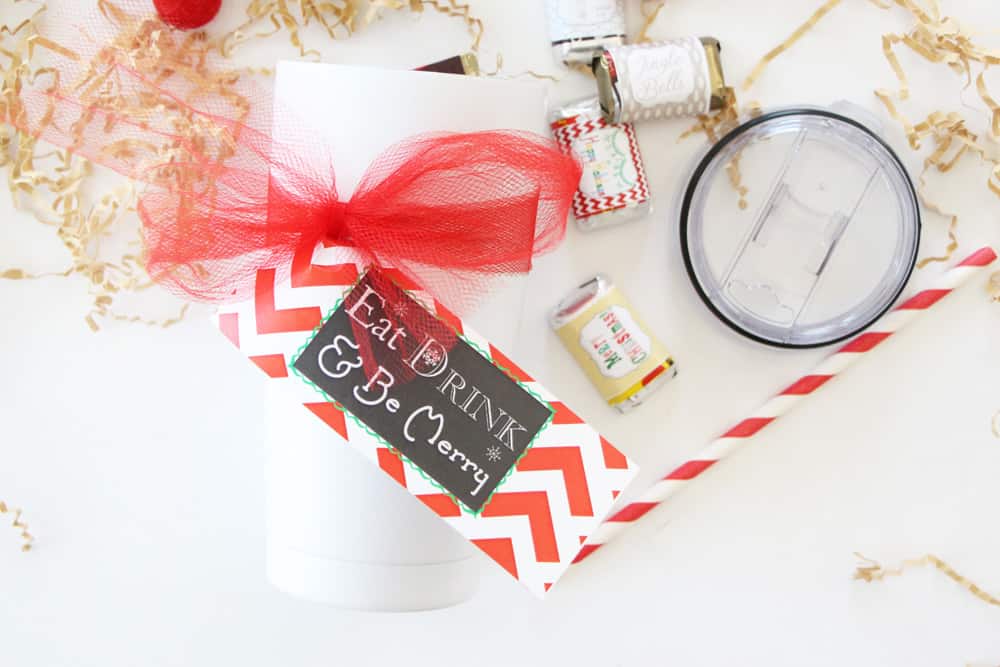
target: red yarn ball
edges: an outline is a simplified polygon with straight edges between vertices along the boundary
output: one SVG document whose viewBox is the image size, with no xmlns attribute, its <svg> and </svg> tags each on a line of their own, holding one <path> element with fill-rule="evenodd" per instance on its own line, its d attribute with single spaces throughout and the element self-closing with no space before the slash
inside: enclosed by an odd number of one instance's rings
<svg viewBox="0 0 1000 667">
<path fill-rule="evenodd" d="M 220 10 L 222 0 L 153 0 L 157 12 L 162 20 L 166 23 L 177 28 L 187 30 L 202 27 L 214 18 Z"/>
</svg>

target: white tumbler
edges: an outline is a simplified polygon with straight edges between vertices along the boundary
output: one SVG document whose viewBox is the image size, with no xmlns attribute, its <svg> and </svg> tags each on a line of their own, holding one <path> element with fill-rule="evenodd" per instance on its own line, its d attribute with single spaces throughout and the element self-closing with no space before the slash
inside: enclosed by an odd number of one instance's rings
<svg viewBox="0 0 1000 667">
<path fill-rule="evenodd" d="M 291 594 L 347 608 L 392 611 L 431 609 L 459 603 L 476 592 L 481 554 L 471 544 L 383 472 L 352 449 L 309 411 L 278 391 L 272 390 L 269 416 L 270 469 L 267 550 L 267 576 L 276 587 Z M 276 121 L 289 120 L 289 109 L 302 124 L 275 122 L 274 136 L 297 138 L 300 127 L 321 127 L 324 140 L 333 150 L 337 188 L 342 199 L 348 199 L 370 163 L 390 144 L 419 133 L 517 129 L 545 135 L 544 86 L 529 82 L 324 64 L 281 62 L 275 82 L 275 98 L 283 112 L 275 115 Z M 502 350 L 512 351 L 524 304 L 524 280 L 492 293 L 467 320 Z M 399 108 L 400 99 L 407 100 L 405 111 Z"/>
<path fill-rule="evenodd" d="M 268 492 L 267 575 L 272 584 L 286 593 L 340 607 L 367 611 L 414 611 L 455 605 L 471 597 L 478 587 L 480 559 L 478 549 L 371 462 L 352 449 L 324 423 L 300 404 L 294 403 L 281 389 L 270 388 L 268 398 L 269 487 Z M 473 325 L 502 349 L 511 349 L 523 304 L 523 284 L 516 284 L 495 295 L 469 319 Z"/>
</svg>

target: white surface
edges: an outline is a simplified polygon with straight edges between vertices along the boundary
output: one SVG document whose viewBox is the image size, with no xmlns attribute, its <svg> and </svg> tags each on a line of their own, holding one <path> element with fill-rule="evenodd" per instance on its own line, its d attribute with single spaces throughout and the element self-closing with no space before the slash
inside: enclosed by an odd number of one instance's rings
<svg viewBox="0 0 1000 667">
<path fill-rule="evenodd" d="M 569 574 L 544 604 L 484 560 L 482 592 L 466 605 L 411 616 L 348 613 L 296 600 L 269 589 L 264 577 L 264 382 L 258 372 L 197 316 L 168 331 L 113 325 L 94 337 L 82 325 L 88 297 L 79 282 L 0 283 L 0 297 L 8 315 L 0 351 L 4 415 L 0 454 L 0 497 L 24 507 L 39 548 L 28 556 L 17 551 L 15 535 L 0 533 L 0 664 L 22 667 L 168 665 L 552 665 L 988 665 L 1000 662 L 1000 611 L 983 604 L 935 572 L 919 571 L 878 585 L 850 581 L 857 550 L 887 563 L 932 551 L 994 593 L 1000 591 L 1000 540 L 996 528 L 1000 442 L 990 434 L 990 417 L 1000 406 L 1000 306 L 989 304 L 981 285 L 967 288 L 838 380 L 624 538 Z M 659 210 L 650 220 L 597 235 L 570 233 L 564 254 L 540 264 L 516 357 L 643 465 L 647 478 L 695 450 L 810 366 L 823 352 L 781 352 L 746 343 L 717 323 L 689 287 L 681 265 L 672 208 L 699 141 L 676 142 L 685 122 L 661 122 L 638 128 Z M 565 289 L 599 269 L 613 276 L 680 360 L 680 378 L 633 414 L 622 417 L 604 406 L 544 325 L 543 314 Z M 854 99 L 884 118 L 870 91 L 894 82 L 881 56 L 880 33 L 909 27 L 901 12 L 883 13 L 863 1 L 838 6 L 817 31 L 775 63 L 748 97 L 769 105 Z M 816 3 L 794 0 L 674 0 L 651 34 L 713 33 L 723 40 L 728 75 L 738 83 L 756 60 L 808 15 Z M 540 2 L 481 0 L 472 6 L 486 20 L 483 65 L 500 49 L 507 71 L 560 72 L 553 98 L 568 99 L 586 90 L 589 82 L 551 65 Z M 434 15 L 417 21 L 401 15 L 323 52 L 329 60 L 411 66 L 456 53 L 469 43 L 461 27 Z M 962 214 L 962 251 L 1000 240 L 999 204 L 984 191 L 985 172 L 971 165 L 934 180 L 933 190 Z M 57 266 L 50 233 L 11 209 L 3 193 L 2 262 L 41 269 Z M 914 113 L 956 105 L 962 82 L 905 56 L 915 89 Z M 968 0 L 944 7 L 984 33 L 1000 24 L 1000 6 Z M 924 255 L 942 248 L 944 221 L 927 215 Z M 887 136 L 913 170 L 920 162 L 894 128 Z M 288 53 L 261 49 L 254 57 L 266 62 Z M 635 28 L 638 2 L 627 3 Z M 918 273 L 917 285 L 938 268 Z"/>
</svg>

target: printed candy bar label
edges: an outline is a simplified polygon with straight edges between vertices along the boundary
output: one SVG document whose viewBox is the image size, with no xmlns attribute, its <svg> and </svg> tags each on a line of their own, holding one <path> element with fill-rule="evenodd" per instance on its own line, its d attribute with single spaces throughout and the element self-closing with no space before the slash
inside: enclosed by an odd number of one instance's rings
<svg viewBox="0 0 1000 667">
<path fill-rule="evenodd" d="M 593 117 L 582 115 L 554 122 L 551 126 L 554 136 L 564 151 L 573 153 L 583 165 L 581 180 L 573 201 L 573 214 L 578 221 L 598 214 L 623 208 L 631 204 L 638 204 L 648 201 L 649 197 L 646 179 L 633 126 L 629 124 L 609 124 L 595 112 Z"/>
<path fill-rule="evenodd" d="M 665 104 L 684 102 L 695 93 L 694 68 L 688 49 L 681 46 L 669 45 L 658 48 L 640 49 L 632 51 L 628 57 L 628 68 L 633 96 L 636 102 L 644 106 L 657 106 Z"/>
<path fill-rule="evenodd" d="M 581 136 L 573 142 L 574 152 L 584 166 L 579 188 L 584 195 L 596 199 L 630 192 L 638 184 L 638 171 L 632 155 L 628 134 L 625 126 L 615 126 L 611 125 Z"/>
<path fill-rule="evenodd" d="M 379 270 L 371 269 L 359 280 L 301 350 L 292 367 L 353 419 L 361 423 L 403 460 L 457 500 L 468 513 L 479 514 L 513 468 L 552 419 L 553 408 L 526 389 Z"/>
<path fill-rule="evenodd" d="M 651 341 L 638 325 L 629 311 L 621 306 L 612 306 L 600 312 L 580 330 L 580 344 L 588 353 L 601 374 L 606 377 L 622 378 L 640 367 L 649 357 L 651 350 Z"/>
<path fill-rule="evenodd" d="M 645 119 L 691 116 L 709 112 L 712 99 L 711 73 L 705 45 L 699 38 L 689 37 L 661 43 L 640 43 L 611 49 L 618 78 L 618 90 L 621 95 L 621 120 L 627 122 Z"/>
</svg>

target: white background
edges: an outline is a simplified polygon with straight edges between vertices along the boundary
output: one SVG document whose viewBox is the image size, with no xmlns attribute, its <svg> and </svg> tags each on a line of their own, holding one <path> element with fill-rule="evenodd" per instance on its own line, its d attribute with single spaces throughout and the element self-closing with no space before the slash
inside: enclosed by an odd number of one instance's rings
<svg viewBox="0 0 1000 667">
<path fill-rule="evenodd" d="M 851 581 L 858 550 L 887 564 L 932 551 L 992 592 L 1000 592 L 1000 441 L 991 435 L 990 418 L 1000 407 L 1000 305 L 988 302 L 984 276 L 866 359 L 611 547 L 572 571 L 543 604 L 485 560 L 480 595 L 461 607 L 419 614 L 379 615 L 344 612 L 292 599 L 272 591 L 264 580 L 264 379 L 198 312 L 168 331 L 113 324 L 93 336 L 82 323 L 89 296 L 79 280 L 0 283 L 6 321 L 0 334 L 0 497 L 25 509 L 38 549 L 21 555 L 13 530 L 0 530 L 0 664 L 20 667 L 170 665 L 694 665 L 988 665 L 1000 663 L 1000 609 L 988 607 L 934 571 L 916 571 L 880 584 Z M 640 463 L 648 479 L 683 459 L 811 366 L 824 352 L 778 351 L 745 342 L 716 321 L 694 295 L 681 266 L 672 207 L 702 140 L 676 141 L 687 122 L 645 124 L 637 130 L 659 210 L 648 221 L 589 237 L 571 230 L 562 254 L 539 264 L 514 355 Z M 567 288 L 600 269 L 615 278 L 681 363 L 679 379 L 632 415 L 621 417 L 604 406 L 544 325 L 544 313 Z M 885 118 L 871 91 L 895 82 L 881 55 L 881 33 L 909 27 L 903 11 L 882 12 L 863 0 L 845 0 L 811 36 L 775 62 L 745 99 L 771 106 L 850 99 Z M 712 34 L 722 39 L 728 77 L 740 83 L 758 57 L 792 31 L 818 3 L 795 0 L 672 0 L 651 33 L 655 37 Z M 400 15 L 332 47 L 310 32 L 329 61 L 411 67 L 465 50 L 469 41 L 460 24 L 432 15 L 419 20 Z M 557 74 L 554 101 L 586 94 L 590 81 L 555 67 L 547 48 L 541 3 L 533 0 L 471 2 L 485 22 L 484 67 L 501 51 L 506 75 L 529 70 Z M 971 162 L 953 174 L 932 177 L 932 191 L 962 215 L 960 254 L 987 243 L 1000 244 L 1000 203 L 985 192 L 985 173 Z M 6 190 L 0 196 L 0 261 L 34 270 L 61 268 L 64 260 L 53 233 L 12 209 Z M 960 109 L 981 124 L 984 116 L 960 106 L 961 80 L 908 56 L 902 60 L 914 79 L 913 118 L 934 108 Z M 996 44 L 1000 5 L 969 0 L 944 2 L 946 10 Z M 923 255 L 942 249 L 945 220 L 926 215 Z M 264 64 L 291 53 L 276 42 L 244 49 Z M 886 135 L 914 171 L 921 164 L 895 127 Z M 224 14 L 212 28 L 235 23 L 241 2 L 225 0 Z M 941 269 L 933 265 L 916 275 L 912 290 Z M 627 0 L 631 26 L 638 25 L 638 1 Z"/>
</svg>

